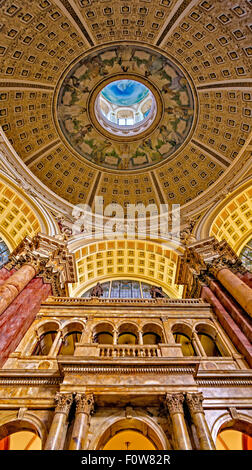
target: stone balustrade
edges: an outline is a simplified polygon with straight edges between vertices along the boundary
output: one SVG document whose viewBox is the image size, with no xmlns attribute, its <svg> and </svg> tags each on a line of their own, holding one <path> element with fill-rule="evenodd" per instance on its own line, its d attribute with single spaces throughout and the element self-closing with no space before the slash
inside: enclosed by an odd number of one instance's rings
<svg viewBox="0 0 252 470">
<path fill-rule="evenodd" d="M 158 346 L 153 345 L 100 345 L 99 348 L 99 356 L 102 357 L 161 357 L 161 352 Z"/>
</svg>

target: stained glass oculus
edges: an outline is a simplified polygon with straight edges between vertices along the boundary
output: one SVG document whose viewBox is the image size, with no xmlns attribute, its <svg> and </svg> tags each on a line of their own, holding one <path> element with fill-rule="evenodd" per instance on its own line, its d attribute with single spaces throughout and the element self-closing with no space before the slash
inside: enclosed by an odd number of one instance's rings
<svg viewBox="0 0 252 470">
<path fill-rule="evenodd" d="M 136 132 L 138 127 L 145 123 L 147 125 L 151 117 L 153 118 L 156 110 L 155 101 L 154 97 L 150 90 L 142 83 L 135 80 L 125 79 L 110 82 L 104 87 L 99 94 L 96 100 L 96 114 L 101 123 L 106 127 L 106 123 L 110 123 L 110 131 L 114 131 L 118 133 L 119 130 L 124 128 L 133 130 Z"/>
</svg>

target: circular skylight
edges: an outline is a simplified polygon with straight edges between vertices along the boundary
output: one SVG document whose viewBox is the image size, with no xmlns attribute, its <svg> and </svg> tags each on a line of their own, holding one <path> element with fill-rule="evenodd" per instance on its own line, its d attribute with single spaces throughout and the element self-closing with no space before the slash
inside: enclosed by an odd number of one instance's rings
<svg viewBox="0 0 252 470">
<path fill-rule="evenodd" d="M 119 135 L 134 135 L 146 129 L 152 122 L 156 114 L 156 103 L 153 95 L 149 89 L 142 83 L 135 80 L 127 79 L 112 81 L 103 88 L 97 97 L 95 107 L 96 115 L 101 125 L 110 132 Z"/>
</svg>

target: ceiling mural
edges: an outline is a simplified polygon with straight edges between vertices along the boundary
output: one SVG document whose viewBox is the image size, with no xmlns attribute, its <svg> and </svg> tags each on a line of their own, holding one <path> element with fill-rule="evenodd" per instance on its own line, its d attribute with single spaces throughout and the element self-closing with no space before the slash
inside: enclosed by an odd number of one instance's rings
<svg viewBox="0 0 252 470">
<path fill-rule="evenodd" d="M 182 71 L 169 59 L 163 55 L 146 48 L 115 46 L 88 55 L 75 64 L 71 70 L 63 80 L 57 97 L 56 118 L 59 122 L 62 133 L 73 149 L 86 159 L 97 165 L 114 170 L 126 170 L 139 169 L 163 162 L 177 151 L 185 142 L 192 127 L 194 116 L 195 102 L 190 84 Z M 102 92 L 108 100 L 127 105 L 134 104 L 143 99 L 148 91 L 145 85 L 147 83 L 155 96 L 158 103 L 156 111 L 158 122 L 153 126 L 134 136 L 129 141 L 127 136 L 116 136 L 117 142 L 114 142 L 115 136 L 112 131 L 102 135 L 102 129 L 97 129 L 96 122 L 92 119 L 94 102 L 94 98 L 90 99 L 93 93 L 97 94 L 104 83 L 106 84 Z M 116 85 L 119 81 L 123 82 L 124 74 L 136 77 L 139 81 L 127 80 L 132 85 L 121 91 Z"/>
</svg>

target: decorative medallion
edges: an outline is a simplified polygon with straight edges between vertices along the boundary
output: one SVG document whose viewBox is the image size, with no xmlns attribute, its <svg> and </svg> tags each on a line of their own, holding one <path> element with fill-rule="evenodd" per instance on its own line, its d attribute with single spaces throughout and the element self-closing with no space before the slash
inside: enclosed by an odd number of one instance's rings
<svg viewBox="0 0 252 470">
<path fill-rule="evenodd" d="M 73 152 L 95 165 L 112 170 L 136 170 L 160 164 L 172 156 L 184 146 L 195 123 L 196 96 L 189 78 L 170 58 L 154 50 L 136 45 L 115 45 L 101 50 L 96 50 L 80 59 L 67 71 L 59 83 L 54 97 L 55 121 L 59 132 Z"/>
</svg>

